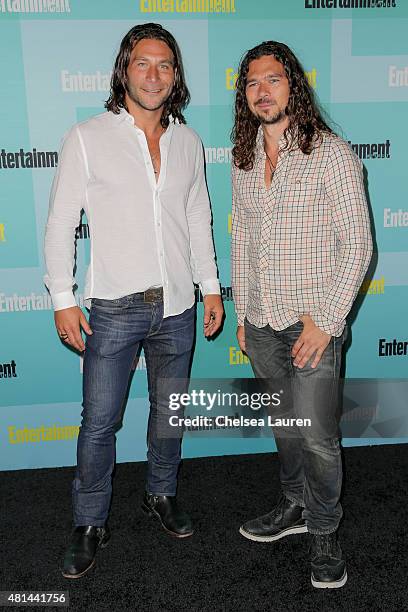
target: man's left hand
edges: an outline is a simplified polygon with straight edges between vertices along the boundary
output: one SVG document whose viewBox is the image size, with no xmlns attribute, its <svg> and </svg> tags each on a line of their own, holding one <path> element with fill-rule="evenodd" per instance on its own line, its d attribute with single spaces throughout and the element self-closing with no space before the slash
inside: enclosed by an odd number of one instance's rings
<svg viewBox="0 0 408 612">
<path fill-rule="evenodd" d="M 213 336 L 221 326 L 224 310 L 221 296 L 217 294 L 208 294 L 203 298 L 204 306 L 204 336 L 207 337 Z"/>
<path fill-rule="evenodd" d="M 303 368 L 313 356 L 311 367 L 314 368 L 318 365 L 322 356 L 330 341 L 331 336 L 319 328 L 314 322 L 310 315 L 304 315 L 299 318 L 304 324 L 303 330 L 293 347 L 291 353 L 294 360 L 293 365 L 299 368 Z"/>
</svg>

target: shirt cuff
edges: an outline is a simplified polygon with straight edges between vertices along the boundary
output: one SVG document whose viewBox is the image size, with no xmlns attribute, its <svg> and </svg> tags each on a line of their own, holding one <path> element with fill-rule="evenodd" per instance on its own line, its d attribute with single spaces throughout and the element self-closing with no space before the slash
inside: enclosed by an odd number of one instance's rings
<svg viewBox="0 0 408 612">
<path fill-rule="evenodd" d="M 209 294 L 216 294 L 221 295 L 220 286 L 218 279 L 208 279 L 199 283 L 200 289 L 203 296 L 203 297 Z"/>
<path fill-rule="evenodd" d="M 336 336 L 340 335 L 344 327 L 345 322 L 331 321 L 323 313 L 316 311 L 311 311 L 310 315 L 315 325 L 328 334 L 332 336 Z"/>
<path fill-rule="evenodd" d="M 68 291 L 69 292 L 63 292 L 55 294 L 51 294 L 51 298 L 53 305 L 54 310 L 56 311 L 68 308 L 77 306 L 77 304 L 73 293 Z"/>
</svg>

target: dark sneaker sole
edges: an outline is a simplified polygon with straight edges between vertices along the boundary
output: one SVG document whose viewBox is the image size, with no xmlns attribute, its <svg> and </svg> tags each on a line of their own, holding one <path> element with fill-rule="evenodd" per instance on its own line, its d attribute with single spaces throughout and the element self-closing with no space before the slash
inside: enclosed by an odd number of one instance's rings
<svg viewBox="0 0 408 612">
<path fill-rule="evenodd" d="M 63 577 L 69 579 L 77 579 L 83 577 L 95 564 L 96 560 L 95 556 L 94 558 L 89 566 L 82 572 L 78 574 L 71 574 L 65 573 L 62 569 L 61 572 Z M 101 548 L 101 549 L 105 548 L 108 544 L 110 539 L 110 536 L 108 539 L 104 541 L 104 540 L 99 544 L 98 549 Z"/>
<path fill-rule="evenodd" d="M 157 519 L 160 523 L 162 527 L 166 532 L 174 537 L 179 538 L 186 538 L 191 536 L 194 534 L 194 530 L 185 534 L 180 534 L 172 531 L 167 528 L 162 521 L 160 514 L 143 504 L 141 506 L 142 511 L 146 514 L 146 515 L 151 516 Z"/>
<path fill-rule="evenodd" d="M 314 578 L 313 573 L 311 575 L 311 582 L 313 586 L 313 587 L 322 589 L 325 588 L 339 588 L 343 586 L 347 581 L 347 572 L 345 571 L 342 577 L 337 581 L 327 582 L 323 581 L 319 581 Z"/>
<path fill-rule="evenodd" d="M 262 542 L 271 542 L 276 541 L 290 535 L 298 534 L 302 533 L 306 533 L 308 530 L 306 525 L 298 525 L 286 529 L 277 534 L 270 536 L 259 536 L 251 533 L 247 531 L 241 525 L 239 532 L 246 538 L 253 541 Z"/>
</svg>

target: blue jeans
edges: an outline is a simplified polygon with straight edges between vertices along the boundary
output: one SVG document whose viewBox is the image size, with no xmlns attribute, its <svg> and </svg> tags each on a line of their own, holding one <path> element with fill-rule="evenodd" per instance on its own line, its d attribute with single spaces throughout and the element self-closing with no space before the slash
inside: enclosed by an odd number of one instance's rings
<svg viewBox="0 0 408 612">
<path fill-rule="evenodd" d="M 281 466 L 280 473 L 281 488 L 285 496 L 304 508 L 303 514 L 309 531 L 316 534 L 326 534 L 336 530 L 342 515 L 340 500 L 342 480 L 342 464 L 338 433 L 338 395 L 342 345 L 346 336 L 346 331 L 340 338 L 332 337 L 317 367 L 312 369 L 309 362 L 301 369 L 294 366 L 290 351 L 303 329 L 303 323 L 299 322 L 281 331 L 275 331 L 269 325 L 259 329 L 245 320 L 246 351 L 257 379 L 270 379 L 262 383 L 281 387 L 285 390 L 280 408 L 273 415 L 279 418 L 310 419 L 311 427 L 293 425 L 273 428 Z M 275 393 L 281 389 L 274 388 Z"/>
<path fill-rule="evenodd" d="M 103 526 L 107 519 L 111 500 L 112 484 L 112 473 L 115 461 L 115 434 L 121 423 L 124 404 L 133 362 L 137 353 L 143 344 L 147 367 L 150 410 L 147 438 L 148 442 L 147 491 L 155 495 L 176 495 L 177 474 L 181 456 L 181 438 L 164 438 L 157 435 L 159 415 L 168 413 L 170 407 L 158 405 L 158 384 L 162 384 L 164 379 L 171 379 L 177 387 L 176 392 L 186 392 L 192 353 L 195 327 L 195 311 L 194 306 L 179 315 L 163 318 L 163 302 L 144 302 L 142 294 L 132 294 L 116 300 L 92 299 L 90 325 L 94 333 L 87 337 L 84 357 L 82 421 L 78 440 L 76 473 L 73 483 L 73 506 L 75 526 L 86 525 Z"/>
</svg>

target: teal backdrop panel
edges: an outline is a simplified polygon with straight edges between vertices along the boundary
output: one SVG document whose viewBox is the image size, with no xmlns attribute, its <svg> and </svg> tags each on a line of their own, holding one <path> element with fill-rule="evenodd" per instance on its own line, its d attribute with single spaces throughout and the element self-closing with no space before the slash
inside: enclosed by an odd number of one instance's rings
<svg viewBox="0 0 408 612">
<path fill-rule="evenodd" d="M 408 101 L 408 50 L 406 44 L 408 4 L 405 0 L 335 1 L 330 9 L 313 0 L 85 0 L 0 0 L 1 102 L 0 139 L 0 470 L 73 465 L 81 414 L 82 358 L 61 343 L 55 331 L 50 298 L 43 284 L 43 243 L 49 195 L 63 135 L 72 125 L 104 110 L 113 63 L 122 37 L 135 24 L 158 21 L 175 35 L 182 51 L 191 100 L 185 117 L 203 140 L 208 186 L 212 204 L 214 241 L 226 315 L 223 333 L 209 342 L 202 335 L 203 304 L 197 291 L 197 338 L 192 373 L 193 379 L 239 379 L 253 377 L 249 362 L 238 348 L 230 275 L 231 199 L 230 162 L 235 80 L 240 59 L 247 49 L 267 39 L 284 41 L 296 52 L 320 101 L 333 120 L 335 130 L 347 140 L 364 164 L 376 252 L 350 317 L 351 330 L 345 361 L 346 383 L 344 445 L 358 445 L 406 441 L 407 394 L 406 389 L 408 354 L 407 310 L 408 296 L 408 218 L 406 156 Z M 143 351 L 136 359 L 123 426 L 117 434 L 117 461 L 145 460 L 148 407 L 145 357 Z M 187 434 L 182 447 L 185 457 L 275 451 L 274 439 L 262 433 L 251 438 L 244 434 L 222 437 L 200 431 Z M 77 301 L 83 307 L 84 278 L 90 255 L 88 222 L 83 214 L 77 232 Z M 346 385 L 363 377 L 369 386 Z"/>
</svg>

